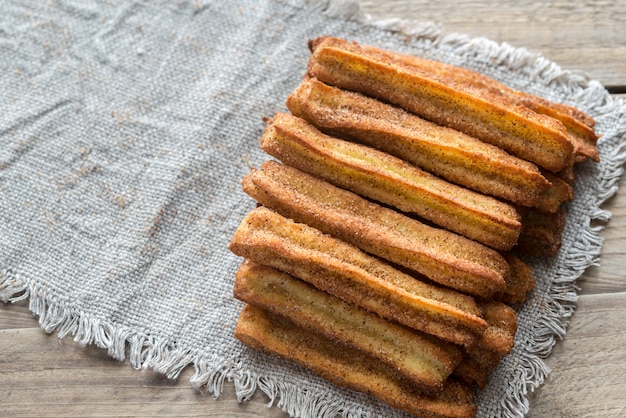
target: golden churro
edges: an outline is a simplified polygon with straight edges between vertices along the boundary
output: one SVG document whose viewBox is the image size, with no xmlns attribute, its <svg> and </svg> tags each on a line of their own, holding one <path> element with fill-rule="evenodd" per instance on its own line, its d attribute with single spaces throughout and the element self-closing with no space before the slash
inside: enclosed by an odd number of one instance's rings
<svg viewBox="0 0 626 418">
<path fill-rule="evenodd" d="M 574 112 L 571 107 L 563 105 L 559 106 L 544 99 L 522 92 L 514 91 L 509 93 L 509 98 L 519 104 L 526 106 L 534 111 L 554 118 L 562 122 L 567 130 L 568 136 L 574 147 L 574 156 L 575 162 L 583 162 L 587 157 L 597 162 L 600 160 L 599 151 L 597 147 L 597 141 L 599 137 L 595 132 L 593 128 L 595 122 L 589 116 L 585 115 L 581 112 Z"/>
<path fill-rule="evenodd" d="M 521 227 L 520 218 L 515 208 L 494 198 L 454 185 L 386 153 L 358 144 L 341 140 L 324 134 L 304 120 L 285 113 L 279 113 L 269 121 L 261 140 L 261 149 L 289 165 L 341 187 L 407 212 L 414 213 L 440 226 L 500 250 L 510 250 L 517 241 Z"/>
<path fill-rule="evenodd" d="M 472 90 L 458 84 L 443 82 L 412 66 L 407 65 L 393 55 L 374 47 L 360 45 L 336 38 L 322 37 L 309 43 L 312 52 L 307 72 L 322 81 L 338 87 L 360 92 L 395 104 L 436 123 L 462 131 L 481 140 L 498 146 L 522 158 L 554 172 L 561 170 L 573 159 L 574 148 L 562 123 L 550 117 L 536 113 L 524 106 L 513 105 L 502 97 L 485 92 L 481 95 L 473 94 Z"/>
<path fill-rule="evenodd" d="M 450 84 L 461 84 L 473 94 L 488 100 L 493 96 L 506 98 L 511 104 L 524 106 L 539 114 L 551 117 L 559 121 L 565 126 L 568 136 L 574 147 L 574 158 L 579 162 L 589 157 L 595 161 L 600 161 L 597 146 L 598 137 L 593 129 L 595 122 L 590 116 L 573 107 L 558 103 L 554 103 L 538 96 L 516 90 L 504 85 L 489 77 L 469 69 L 431 60 L 421 57 L 384 51 L 384 53 L 405 64 L 424 72 L 440 81 Z"/>
<path fill-rule="evenodd" d="M 444 382 L 460 362 L 463 355 L 458 347 L 440 340 L 436 338 L 388 321 L 375 314 L 343 301 L 304 282 L 272 268 L 245 261 L 236 274 L 234 296 L 240 300 L 291 320 L 294 324 L 322 335 L 333 341 L 361 351 L 389 365 L 427 393 L 434 394 L 442 390 Z"/>
<path fill-rule="evenodd" d="M 305 80 L 287 100 L 287 105 L 293 114 L 307 120 L 325 133 L 357 141 L 389 153 L 450 181 L 483 193 L 504 199 L 517 204 L 534 207 L 541 203 L 541 194 L 550 187 L 550 182 L 542 175 L 536 165 L 511 155 L 497 147 L 455 130 L 432 123 L 402 109 L 356 93 L 343 90 L 325 84 L 313 78 Z"/>
<path fill-rule="evenodd" d="M 280 356 L 310 369 L 324 378 L 338 385 L 368 394 L 398 409 L 423 418 L 470 418 L 476 414 L 477 408 L 473 402 L 474 392 L 470 387 L 452 380 L 447 381 L 440 393 L 435 396 L 427 396 L 393 369 L 367 355 L 355 350 L 347 350 L 331 341 L 316 334 L 298 327 L 285 318 L 272 314 L 246 304 L 239 317 L 234 336 L 253 349 Z"/>
<path fill-rule="evenodd" d="M 573 190 L 569 184 L 563 179 L 554 174 L 544 171 L 543 174 L 549 180 L 551 184 L 549 188 L 543 192 L 541 194 L 537 203 L 534 208 L 540 211 L 551 213 L 557 212 L 564 202 L 573 199 Z"/>
<path fill-rule="evenodd" d="M 509 279 L 509 266 L 505 259 L 496 251 L 476 242 L 448 231 L 431 227 L 388 208 L 379 205 L 294 168 L 286 166 L 274 161 L 266 161 L 259 170 L 254 169 L 242 181 L 244 191 L 260 203 L 297 222 L 304 223 L 351 244 L 363 250 L 419 273 L 438 283 L 462 292 L 486 298 L 506 291 L 506 283 Z"/>
<path fill-rule="evenodd" d="M 261 264 L 270 266 L 307 282 L 324 291 L 386 318 L 454 343 L 466 346 L 472 346 L 488 327 L 487 322 L 478 315 L 483 314 L 472 297 L 447 289 L 440 288 L 423 282 L 388 265 L 353 246 L 323 233 L 307 225 L 293 222 L 264 207 L 258 207 L 250 212 L 237 228 L 229 247 L 236 254 Z"/>
<path fill-rule="evenodd" d="M 476 347 L 467 351 L 464 358 L 454 371 L 453 376 L 463 382 L 470 384 L 475 384 L 481 388 L 485 387 L 488 379 L 488 375 L 491 370 L 498 366 L 502 357 L 500 353 Z"/>
</svg>

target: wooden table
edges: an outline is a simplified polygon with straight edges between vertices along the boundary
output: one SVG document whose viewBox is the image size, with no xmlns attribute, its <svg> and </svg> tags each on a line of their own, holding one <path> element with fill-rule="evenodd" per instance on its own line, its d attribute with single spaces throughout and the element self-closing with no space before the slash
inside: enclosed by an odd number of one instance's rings
<svg viewBox="0 0 626 418">
<path fill-rule="evenodd" d="M 109 358 L 104 350 L 78 346 L 70 337 L 60 340 L 41 331 L 25 303 L 0 306 L 0 416 L 69 416 L 104 415 L 286 417 L 278 408 L 266 408 L 267 399 L 261 393 L 249 402 L 241 405 L 236 402 L 232 386 L 227 384 L 220 399 L 194 391 L 188 381 L 193 371 L 185 370 L 178 381 L 171 381 L 153 372 L 132 370 L 128 363 L 120 363 Z M 453 0 L 440 1 L 422 0 L 363 1 L 364 10 L 376 18 L 403 17 L 408 19 L 434 20 L 443 24 L 446 32 L 456 32 L 485 37 L 538 51 L 567 69 L 582 70 L 601 82 L 616 96 L 626 94 L 626 4 L 623 0 L 586 2 Z M 553 371 L 548 381 L 532 397 L 530 417 L 624 417 L 626 411 L 626 191 L 622 190 L 604 206 L 614 214 L 606 229 L 601 265 L 590 268 L 579 281 L 580 300 L 565 340 L 558 343 L 547 362 Z"/>
</svg>

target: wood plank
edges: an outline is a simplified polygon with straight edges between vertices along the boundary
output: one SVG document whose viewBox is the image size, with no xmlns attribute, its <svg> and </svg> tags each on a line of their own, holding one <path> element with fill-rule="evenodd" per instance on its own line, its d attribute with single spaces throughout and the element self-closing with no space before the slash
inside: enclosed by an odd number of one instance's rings
<svg viewBox="0 0 626 418">
<path fill-rule="evenodd" d="M 604 238 L 604 242 L 601 253 L 600 266 L 591 266 L 578 281 L 582 294 L 591 294 L 621 292 L 626 292 L 626 281 L 624 278 L 624 272 L 626 256 L 626 234 L 623 233 L 626 229 L 626 193 L 618 193 L 603 206 L 604 209 L 608 210 L 612 213 L 612 217 L 602 234 Z M 626 181 L 622 178 L 621 185 L 623 187 Z"/>
<path fill-rule="evenodd" d="M 626 332 L 623 327 L 626 322 L 626 293 L 585 295 L 581 296 L 576 313 L 573 317 L 566 338 L 556 345 L 552 356 L 545 361 L 552 369 L 552 373 L 546 382 L 533 396 L 529 418 L 552 417 L 579 417 L 583 416 L 604 417 L 626 417 L 626 340 Z"/>
<path fill-rule="evenodd" d="M 202 393 L 192 388 L 189 379 L 193 373 L 193 369 L 187 368 L 177 380 L 170 380 L 150 370 L 137 371 L 131 368 L 128 362 L 119 362 L 109 357 L 105 351 L 94 346 L 81 346 L 68 337 L 61 340 L 40 330 L 34 318 L 30 318 L 31 328 L 7 329 L 6 316 L 2 315 L 0 319 L 0 389 L 0 404 L 2 408 L 2 416 L 74 417 L 111 415 L 113 406 L 116 416 L 232 416 L 277 417 L 288 416 L 276 408 L 267 408 L 267 397 L 259 393 L 249 402 L 237 403 L 233 383 L 226 382 L 222 396 L 217 400 L 210 394 Z M 25 304 L 19 304 L 14 311 L 28 311 Z M 6 307 L 0 307 L 0 312 L 6 312 Z"/>
<path fill-rule="evenodd" d="M 2 304 L 0 301 L 0 330 L 8 330 L 24 328 L 32 328 L 38 325 L 35 317 L 28 309 L 28 303 L 24 301 L 23 302 Z"/>
<path fill-rule="evenodd" d="M 475 36 L 483 36 L 499 42 L 506 42 L 517 47 L 524 47 L 541 54 L 558 63 L 565 69 L 581 70 L 608 86 L 626 86 L 626 8 L 623 1 L 582 2 L 538 1 L 523 2 L 510 0 L 496 2 L 468 0 L 449 2 L 422 0 L 387 0 L 383 2 L 372 0 L 363 0 L 363 9 L 375 19 L 384 19 L 400 17 L 409 20 L 426 21 L 431 20 L 441 23 L 446 33 L 455 32 Z"/>
</svg>

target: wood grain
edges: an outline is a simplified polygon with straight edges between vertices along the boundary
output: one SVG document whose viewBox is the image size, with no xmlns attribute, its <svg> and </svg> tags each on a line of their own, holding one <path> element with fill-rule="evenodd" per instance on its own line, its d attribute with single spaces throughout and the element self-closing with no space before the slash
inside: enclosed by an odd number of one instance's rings
<svg viewBox="0 0 626 418">
<path fill-rule="evenodd" d="M 249 402 L 238 404 L 231 383 L 227 383 L 219 399 L 194 391 L 188 381 L 194 370 L 186 369 L 177 381 L 171 381 L 154 372 L 133 370 L 127 362 L 121 363 L 109 358 L 105 351 L 92 346 L 83 347 L 67 338 L 61 340 L 40 330 L 26 303 L 0 305 L 0 416 L 142 416 L 287 417 L 278 407 L 267 408 L 268 398 L 259 393 Z M 539 52 L 568 69 L 583 71 L 618 92 L 626 90 L 626 6 L 624 1 L 504 1 L 468 0 L 441 1 L 415 0 L 364 0 L 363 9 L 377 20 L 400 16 L 407 19 L 439 21 L 446 31 L 486 37 Z M 579 305 L 571 321 L 567 337 L 556 345 L 553 353 L 546 361 L 553 371 L 546 383 L 532 396 L 530 417 L 626 417 L 626 299 L 626 233 L 626 193 L 622 190 L 604 206 L 614 214 L 605 230 L 601 264 L 589 269 L 577 282 L 581 288 Z"/>
<path fill-rule="evenodd" d="M 624 1 L 523 1 L 478 1 L 474 0 L 444 1 L 414 0 L 363 0 L 363 10 L 376 19 L 400 17 L 410 20 L 441 22 L 444 32 L 455 32 L 475 36 L 483 36 L 499 42 L 506 42 L 517 47 L 523 47 L 538 52 L 567 69 L 586 72 L 594 79 L 601 81 L 604 85 L 614 87 L 616 91 L 623 88 L 626 76 L 626 5 Z"/>
<path fill-rule="evenodd" d="M 626 332 L 624 328 L 626 321 L 626 292 L 619 293 L 582 295 L 579 301 L 578 308 L 570 325 L 566 338 L 556 346 L 547 363 L 553 371 L 544 386 L 540 387 L 532 400 L 532 408 L 528 417 L 532 418 L 549 417 L 622 417 L 626 416 L 626 338 Z"/>
</svg>

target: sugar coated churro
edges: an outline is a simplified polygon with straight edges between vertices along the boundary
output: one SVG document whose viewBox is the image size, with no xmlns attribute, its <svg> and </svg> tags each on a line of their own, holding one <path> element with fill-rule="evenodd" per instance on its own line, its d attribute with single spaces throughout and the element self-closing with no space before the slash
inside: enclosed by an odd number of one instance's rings
<svg viewBox="0 0 626 418">
<path fill-rule="evenodd" d="M 485 388 L 491 371 L 515 348 L 518 327 L 517 304 L 536 299 L 535 280 L 528 256 L 551 257 L 558 253 L 564 233 L 568 201 L 573 199 L 577 164 L 600 160 L 594 119 L 577 108 L 514 89 L 474 70 L 326 36 L 309 41 L 310 57 L 302 82 L 285 101 L 290 113 L 279 112 L 267 119 L 259 146 L 276 160 L 267 161 L 241 179 L 243 191 L 258 202 L 233 233 L 228 249 L 244 259 L 234 278 L 233 296 L 245 303 L 236 326 L 235 337 L 251 348 L 280 356 L 312 370 L 335 384 L 369 394 L 398 409 L 425 418 L 470 418 L 478 412 L 473 402 L 473 388 Z"/>
<path fill-rule="evenodd" d="M 509 279 L 509 267 L 506 261 L 497 251 L 446 230 L 431 227 L 395 211 L 377 204 L 296 169 L 273 161 L 266 161 L 258 170 L 254 170 L 242 180 L 243 190 L 260 203 L 295 221 L 307 224 L 368 252 L 417 272 L 442 285 L 470 294 L 487 298 L 506 291 L 506 283 Z"/>
<path fill-rule="evenodd" d="M 293 114 L 305 119 L 326 133 L 352 139 L 394 155 L 448 180 L 488 195 L 496 196 L 517 204 L 533 207 L 541 203 L 541 194 L 550 187 L 550 183 L 534 164 L 511 155 L 497 147 L 453 129 L 438 125 L 398 108 L 355 92 L 346 91 L 325 84 L 314 78 L 307 78 L 288 99 L 287 105 Z"/>
<path fill-rule="evenodd" d="M 442 391 L 434 397 L 426 395 L 386 364 L 375 361 L 372 357 L 356 351 L 346 350 L 327 339 L 298 327 L 283 317 L 271 314 L 258 308 L 246 305 L 240 315 L 235 332 L 235 337 L 253 349 L 277 355 L 308 368 L 335 384 L 366 393 L 398 409 L 423 418 L 469 418 L 475 415 L 477 408 L 473 401 L 473 391 L 470 387 L 451 380 L 447 381 Z"/>
<path fill-rule="evenodd" d="M 288 114 L 280 113 L 270 120 L 261 140 L 261 147 L 264 151 L 290 165 L 323 179 L 339 187 L 346 188 L 367 197 L 395 207 L 405 212 L 414 213 L 440 226 L 500 250 L 508 250 L 515 245 L 521 229 L 520 217 L 515 208 L 490 196 L 483 195 L 445 181 L 397 158 L 372 148 L 338 139 L 324 134 L 304 120 Z"/>
<path fill-rule="evenodd" d="M 263 207 L 259 207 L 249 213 L 235 232 L 229 248 L 236 254 L 261 264 L 270 266 L 305 281 L 326 292 L 394 321 L 454 343 L 467 346 L 472 346 L 488 327 L 487 322 L 479 316 L 483 314 L 472 297 L 447 289 L 443 289 L 421 281 L 396 269 L 344 242 L 331 237 L 307 225 L 293 222 Z"/>
<path fill-rule="evenodd" d="M 237 272 L 234 290 L 234 296 L 245 302 L 288 318 L 297 325 L 323 335 L 333 341 L 351 348 L 364 352 L 389 365 L 427 393 L 435 394 L 442 390 L 445 381 L 461 360 L 462 354 L 458 347 L 433 337 L 388 321 L 375 314 L 343 301 L 304 282 L 269 267 L 245 261 Z"/>
<path fill-rule="evenodd" d="M 512 104 L 526 107 L 539 114 L 548 116 L 562 123 L 567 131 L 568 137 L 573 144 L 575 160 L 579 162 L 589 157 L 595 161 L 600 161 L 597 146 L 598 135 L 594 132 L 595 120 L 578 109 L 559 103 L 555 103 L 530 93 L 519 91 L 504 85 L 491 78 L 472 70 L 412 55 L 406 55 L 385 51 L 389 55 L 406 65 L 417 69 L 440 81 L 463 86 L 477 96 L 484 97 L 488 100 L 492 97 L 500 97 Z"/>
<path fill-rule="evenodd" d="M 536 113 L 524 106 L 517 106 L 502 98 L 485 92 L 480 95 L 472 94 L 472 90 L 440 80 L 406 64 L 394 54 L 390 54 L 377 48 L 361 45 L 332 37 L 322 37 L 310 43 L 312 54 L 309 62 L 308 73 L 324 82 L 339 87 L 360 92 L 395 104 L 436 123 L 453 128 L 498 146 L 520 157 L 533 162 L 551 171 L 559 171 L 573 159 L 574 148 L 562 123 L 550 117 Z"/>
</svg>

